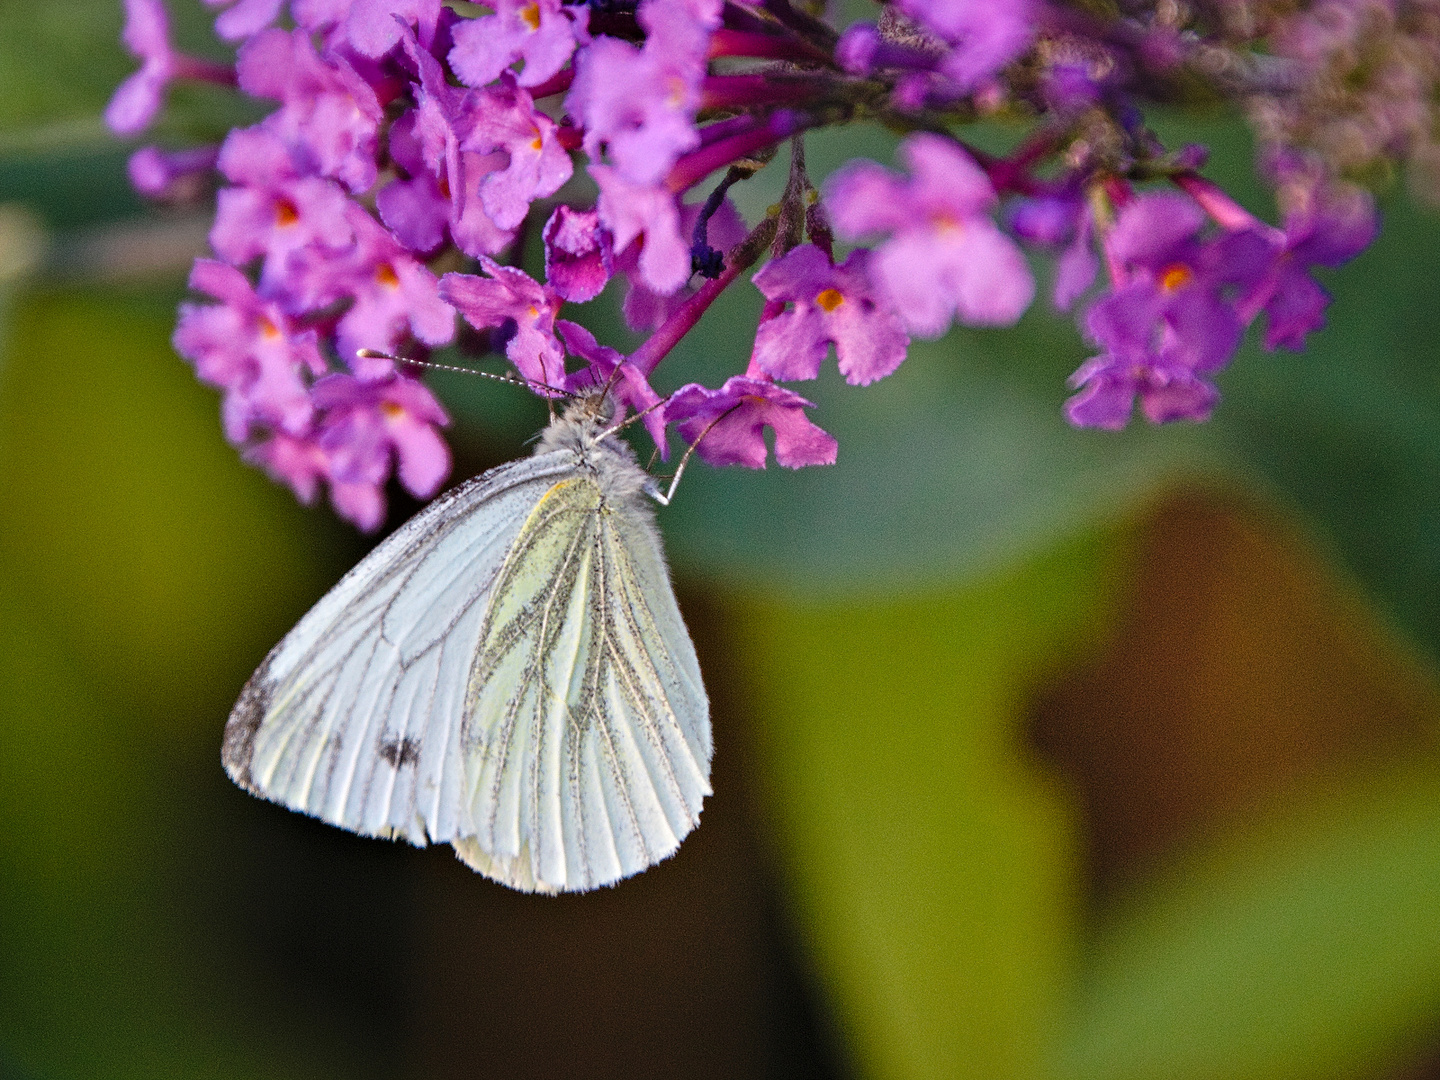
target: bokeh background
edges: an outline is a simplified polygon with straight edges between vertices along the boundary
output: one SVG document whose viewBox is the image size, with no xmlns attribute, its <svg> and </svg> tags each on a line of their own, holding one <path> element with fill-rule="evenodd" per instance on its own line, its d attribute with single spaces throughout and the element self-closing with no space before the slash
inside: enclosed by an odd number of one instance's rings
<svg viewBox="0 0 1440 1080">
<path fill-rule="evenodd" d="M 677 857 L 611 890 L 552 899 L 521 896 L 470 873 L 443 848 L 420 851 L 350 836 L 243 795 L 219 769 L 220 728 L 239 687 L 270 646 L 373 542 L 273 486 L 222 442 L 214 393 L 196 383 L 168 344 L 189 258 L 205 245 L 202 213 L 145 208 L 126 190 L 123 147 L 104 134 L 98 111 L 126 71 L 116 0 L 0 1 L 0 1077 L 13 1078 L 747 1077 L 1034 1080 L 1419 1080 L 1440 1075 L 1440 370 L 1440 217 L 1387 193 L 1381 240 L 1334 276 L 1331 325 L 1303 356 L 1246 349 L 1220 381 L 1226 399 L 1210 425 L 1080 433 L 1060 420 L 1065 377 L 1086 354 L 1072 327 L 1038 305 L 1020 328 L 917 344 L 900 373 L 866 390 L 821 378 L 815 419 L 841 440 L 839 465 L 801 472 L 694 469 L 661 522 L 715 709 L 715 795 Z M 438 375 L 433 383 L 455 415 L 456 478 L 518 455 L 544 410 L 508 387 Z M 662 388 L 741 367 L 759 295 L 737 287 L 661 370 Z M 1154 116 L 1166 138 L 1210 143 L 1215 177 L 1267 215 L 1244 128 L 1222 114 Z M 246 115 L 220 93 L 179 89 L 158 139 L 215 139 Z M 810 140 L 817 174 L 856 153 L 889 160 L 889 136 L 857 128 Z M 213 51 L 199 3 L 173 0 L 182 43 Z M 765 176 L 737 191 L 743 210 L 760 213 L 779 188 Z M 597 330 L 622 340 L 611 298 L 595 305 Z M 415 508 L 397 496 L 391 526 Z"/>
</svg>

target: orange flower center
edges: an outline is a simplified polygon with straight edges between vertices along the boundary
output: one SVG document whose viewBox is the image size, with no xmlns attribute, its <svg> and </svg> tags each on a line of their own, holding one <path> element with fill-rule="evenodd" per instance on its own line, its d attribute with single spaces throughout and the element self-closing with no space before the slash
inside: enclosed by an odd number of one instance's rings
<svg viewBox="0 0 1440 1080">
<path fill-rule="evenodd" d="M 932 219 L 933 224 L 937 231 L 944 232 L 958 232 L 963 228 L 962 220 L 946 212 L 941 212 L 934 215 Z"/>
<path fill-rule="evenodd" d="M 262 337 L 271 340 L 278 339 L 281 335 L 281 330 L 269 319 L 262 316 L 259 321 L 259 326 Z"/>
<path fill-rule="evenodd" d="M 1180 264 L 1175 264 L 1165 269 L 1160 276 L 1160 285 L 1164 291 L 1172 292 L 1186 285 L 1191 279 L 1193 275 L 1189 268 Z"/>
<path fill-rule="evenodd" d="M 377 283 L 393 288 L 398 287 L 399 279 L 394 267 L 388 262 L 381 262 L 375 267 L 374 276 Z"/>
<path fill-rule="evenodd" d="M 541 20 L 538 3 L 533 2 L 521 8 L 518 13 L 521 19 L 532 33 L 539 29 Z"/>
<path fill-rule="evenodd" d="M 395 402 L 386 401 L 379 404 L 379 409 L 386 419 L 395 420 L 403 416 L 405 411 L 403 407 Z"/>
<path fill-rule="evenodd" d="M 816 304 L 828 313 L 832 312 L 844 302 L 844 298 L 840 292 L 833 288 L 827 288 L 819 293 L 815 299 Z"/>
<path fill-rule="evenodd" d="M 276 201 L 274 209 L 276 224 L 282 227 L 294 225 L 300 218 L 298 207 L 289 199 L 281 198 Z"/>
</svg>

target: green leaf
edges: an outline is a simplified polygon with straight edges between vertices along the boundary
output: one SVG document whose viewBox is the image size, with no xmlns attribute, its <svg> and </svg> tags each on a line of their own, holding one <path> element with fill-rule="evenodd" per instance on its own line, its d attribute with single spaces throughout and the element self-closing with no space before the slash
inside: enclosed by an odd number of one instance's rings
<svg viewBox="0 0 1440 1080">
<path fill-rule="evenodd" d="M 1077 821 L 1056 790 L 1025 761 L 1020 730 L 1025 696 L 1034 681 L 1093 646 L 1110 619 L 1128 541 L 1119 533 L 1076 540 L 973 586 L 863 603 L 784 603 L 756 597 L 730 604 L 736 671 L 746 672 L 745 709 L 754 733 L 765 794 L 794 905 L 865 1075 L 890 1080 L 937 1077 L 1020 1078 L 1039 1076 L 1055 1031 L 1072 959 L 1075 929 L 1071 900 L 1077 866 Z"/>
<path fill-rule="evenodd" d="M 20 131 L 48 130 L 56 138 L 73 138 L 83 125 L 94 125 L 117 85 L 140 66 L 120 42 L 124 5 L 118 0 L 68 0 L 63 4 L 28 3 L 23 0 L 8 0 L 0 5 L 0 79 L 6 90 L 0 103 L 0 149 Z M 216 39 L 211 29 L 213 17 L 197 0 L 174 0 L 166 5 L 175 42 L 184 50 L 213 58 L 224 58 L 229 50 Z"/>
<path fill-rule="evenodd" d="M 331 1022 L 301 1008 L 292 1021 L 276 1003 L 246 995 L 258 984 L 245 958 L 228 965 L 202 892 L 231 867 L 235 852 L 218 847 L 211 795 L 226 785 L 217 758 L 223 718 L 246 675 L 285 629 L 354 558 L 362 546 L 324 510 L 308 511 L 240 460 L 219 435 L 218 402 L 170 349 L 174 295 L 149 298 L 93 291 L 20 298 L 0 368 L 0 471 L 7 478 L 0 523 L 0 759 L 6 763 L 0 806 L 6 825 L 0 845 L 0 1045 L 25 1075 L 84 1078 L 359 1076 L 371 1069 Z"/>
<path fill-rule="evenodd" d="M 1055 1075 L 1070 1080 L 1135 1080 L 1160 1076 L 1181 1080 L 1312 1080 L 1385 1074 L 1433 1039 L 1433 1020 L 1440 1002 L 1440 777 L 1430 767 L 1372 774 L 1339 790 L 1318 790 L 1238 826 L 1183 859 L 1107 918 L 1092 943 L 1091 962 L 1070 1032 L 1056 1061 Z"/>
</svg>

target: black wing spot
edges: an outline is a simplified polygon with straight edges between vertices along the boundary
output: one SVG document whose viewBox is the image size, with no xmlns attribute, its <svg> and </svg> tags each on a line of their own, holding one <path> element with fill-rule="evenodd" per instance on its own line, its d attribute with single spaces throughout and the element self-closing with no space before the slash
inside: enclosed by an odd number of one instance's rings
<svg viewBox="0 0 1440 1080">
<path fill-rule="evenodd" d="M 269 658 L 246 684 L 227 722 L 222 747 L 222 762 L 229 776 L 242 787 L 251 791 L 256 790 L 251 771 L 256 736 L 269 710 L 272 688 L 268 678 Z"/>
<path fill-rule="evenodd" d="M 407 736 L 400 740 L 381 741 L 378 748 L 379 756 L 389 763 L 394 768 L 398 769 L 406 765 L 414 765 L 418 763 L 419 757 L 419 744 L 417 740 Z"/>
</svg>

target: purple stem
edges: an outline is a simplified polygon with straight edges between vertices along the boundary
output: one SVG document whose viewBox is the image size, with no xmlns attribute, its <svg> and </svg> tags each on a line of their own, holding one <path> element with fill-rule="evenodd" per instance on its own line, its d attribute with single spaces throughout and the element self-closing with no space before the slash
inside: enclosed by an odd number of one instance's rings
<svg viewBox="0 0 1440 1080">
<path fill-rule="evenodd" d="M 701 109 L 728 109 L 783 104 L 800 104 L 824 91 L 822 86 L 799 79 L 779 79 L 765 75 L 706 76 L 702 89 Z"/>
<path fill-rule="evenodd" d="M 738 116 L 712 123 L 698 129 L 702 147 L 707 147 L 723 139 L 755 128 L 759 121 L 753 114 L 743 114 Z"/>
<path fill-rule="evenodd" d="M 719 277 L 705 281 L 696 292 L 668 317 L 665 322 L 628 358 L 647 378 L 659 363 L 698 322 L 708 308 L 726 287 L 736 279 L 744 268 L 727 262 Z"/>
<path fill-rule="evenodd" d="M 782 109 L 773 112 L 764 124 L 732 136 L 720 139 L 681 158 L 672 168 L 665 181 L 666 189 L 678 194 L 687 190 L 715 170 L 734 161 L 786 139 L 805 125 L 800 114 Z"/>
<path fill-rule="evenodd" d="M 1228 231 L 1236 231 L 1253 227 L 1278 240 L 1284 240 L 1284 232 L 1257 218 L 1241 206 L 1213 182 L 1193 173 L 1183 173 L 1171 177 L 1174 183 L 1192 197 L 1211 218 Z"/>
<path fill-rule="evenodd" d="M 575 75 L 574 66 L 566 68 L 539 84 L 529 89 L 532 99 L 537 101 L 543 98 L 568 91 Z"/>
<path fill-rule="evenodd" d="M 173 70 L 176 78 L 205 82 L 232 87 L 238 84 L 235 67 L 206 60 L 180 53 L 173 55 Z"/>
<path fill-rule="evenodd" d="M 776 59 L 809 62 L 831 63 L 831 57 L 808 43 L 791 37 L 774 34 L 731 29 L 723 27 L 713 32 L 710 40 L 709 53 L 710 58 L 733 56 Z"/>
</svg>

